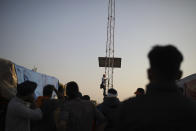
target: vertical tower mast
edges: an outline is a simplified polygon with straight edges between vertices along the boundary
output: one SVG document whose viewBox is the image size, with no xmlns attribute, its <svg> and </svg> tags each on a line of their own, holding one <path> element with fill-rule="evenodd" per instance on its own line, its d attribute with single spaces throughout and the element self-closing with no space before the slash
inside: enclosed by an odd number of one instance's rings
<svg viewBox="0 0 196 131">
<path fill-rule="evenodd" d="M 113 71 L 114 67 L 114 38 L 115 22 L 115 0 L 109 0 L 108 7 L 108 13 L 107 30 L 107 35 L 106 48 L 106 52 L 105 69 L 105 73 L 107 77 L 107 81 L 106 86 L 108 89 L 111 88 L 113 88 L 113 77 L 114 69 Z"/>
<path fill-rule="evenodd" d="M 106 91 L 107 90 L 114 87 L 113 80 L 114 68 L 121 68 L 121 58 L 115 58 L 114 55 L 114 45 L 115 27 L 115 0 L 108 0 L 108 10 L 107 27 L 107 32 L 106 49 L 106 56 L 104 57 L 99 57 L 99 67 L 104 67 L 105 69 L 105 74 L 103 79 L 102 77 L 102 83 L 100 87 L 102 90 L 103 88 L 103 93 L 104 97 L 106 94 L 107 96 Z M 105 78 L 106 75 L 106 80 Z"/>
</svg>

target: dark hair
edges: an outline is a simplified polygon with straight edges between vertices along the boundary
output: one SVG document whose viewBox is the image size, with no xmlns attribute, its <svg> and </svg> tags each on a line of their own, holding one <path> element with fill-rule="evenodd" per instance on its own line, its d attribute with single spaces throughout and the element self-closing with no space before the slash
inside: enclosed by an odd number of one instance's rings
<svg viewBox="0 0 196 131">
<path fill-rule="evenodd" d="M 76 82 L 72 81 L 70 83 L 69 81 L 66 85 L 66 93 L 68 97 L 72 99 L 73 98 L 78 97 L 79 92 L 79 88 Z"/>
<path fill-rule="evenodd" d="M 136 95 L 140 94 L 138 95 L 144 95 L 145 92 L 143 88 L 137 88 L 136 92 L 135 93 Z"/>
<path fill-rule="evenodd" d="M 151 69 L 155 70 L 159 73 L 160 77 L 162 77 L 167 79 L 171 79 L 178 73 L 182 60 L 183 62 L 183 57 L 180 51 L 175 47 L 171 45 L 161 46 L 157 45 L 156 47 L 155 45 L 149 53 L 148 56 L 150 63 Z"/>
<path fill-rule="evenodd" d="M 117 92 L 114 88 L 110 88 L 109 90 L 108 88 L 108 93 L 116 95 L 117 93 Z"/>
<path fill-rule="evenodd" d="M 52 95 L 53 89 L 56 88 L 52 85 L 46 85 L 43 89 L 43 96 L 47 96 L 51 97 Z"/>
<path fill-rule="evenodd" d="M 90 100 L 90 96 L 89 95 L 85 95 L 81 97 L 83 98 L 81 99 L 86 100 Z"/>
<path fill-rule="evenodd" d="M 30 94 L 34 93 L 35 90 L 37 86 L 38 85 L 34 82 L 27 80 L 28 81 L 24 81 L 23 83 L 17 85 L 17 96 L 26 96 Z"/>
</svg>

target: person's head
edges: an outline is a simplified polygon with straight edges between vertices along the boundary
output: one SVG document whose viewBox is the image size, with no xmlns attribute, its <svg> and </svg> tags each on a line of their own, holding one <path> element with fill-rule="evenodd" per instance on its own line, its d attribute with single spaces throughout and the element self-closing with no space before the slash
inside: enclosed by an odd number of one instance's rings
<svg viewBox="0 0 196 131">
<path fill-rule="evenodd" d="M 143 88 L 137 88 L 136 92 L 134 94 L 137 96 L 135 97 L 142 96 L 146 93 L 145 92 Z"/>
<path fill-rule="evenodd" d="M 156 45 L 158 46 L 154 46 L 148 55 L 150 66 L 150 67 L 148 70 L 148 77 L 151 83 L 158 83 L 162 82 L 167 83 L 172 83 L 181 78 L 182 74 L 181 70 L 180 69 L 181 62 L 183 61 L 183 57 L 180 51 L 175 47 L 171 45 L 162 46 Z"/>
<path fill-rule="evenodd" d="M 53 91 L 55 87 L 52 85 L 46 85 L 45 87 L 44 85 L 43 92 L 43 96 L 46 96 L 51 98 Z"/>
<path fill-rule="evenodd" d="M 16 95 L 26 101 L 33 102 L 34 100 L 34 92 L 37 86 L 38 85 L 34 82 L 30 81 L 26 80 L 28 81 L 24 81 L 23 83 L 17 85 L 17 94 Z"/>
<path fill-rule="evenodd" d="M 79 88 L 77 83 L 73 81 L 69 82 L 66 84 L 66 94 L 69 99 L 73 99 L 79 96 Z"/>
<path fill-rule="evenodd" d="M 59 83 L 58 91 L 58 95 L 61 99 L 62 98 L 65 96 L 65 90 L 63 85 Z"/>
<path fill-rule="evenodd" d="M 108 92 L 107 97 L 117 97 L 118 95 L 117 91 L 113 88 L 109 88 L 111 89 L 108 89 Z"/>
<path fill-rule="evenodd" d="M 84 100 L 89 100 L 90 102 L 90 96 L 88 95 L 83 95 L 82 98 Z"/>
</svg>

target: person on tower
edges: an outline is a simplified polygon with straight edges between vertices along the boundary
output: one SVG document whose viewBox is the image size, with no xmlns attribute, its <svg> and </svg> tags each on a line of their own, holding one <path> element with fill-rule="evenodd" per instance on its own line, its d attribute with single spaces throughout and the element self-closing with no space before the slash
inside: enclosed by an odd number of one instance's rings
<svg viewBox="0 0 196 131">
<path fill-rule="evenodd" d="M 106 81 L 107 79 L 105 74 L 103 74 L 102 81 L 100 86 L 101 90 L 102 88 L 104 92 L 103 93 L 104 97 L 106 94 Z"/>
</svg>

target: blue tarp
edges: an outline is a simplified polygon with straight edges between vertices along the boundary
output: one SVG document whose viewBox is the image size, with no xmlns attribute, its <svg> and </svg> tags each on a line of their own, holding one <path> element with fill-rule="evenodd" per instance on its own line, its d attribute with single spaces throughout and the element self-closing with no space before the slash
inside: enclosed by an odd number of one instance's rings
<svg viewBox="0 0 196 131">
<path fill-rule="evenodd" d="M 21 66 L 15 64 L 15 68 L 17 76 L 18 84 L 19 84 L 25 81 L 25 80 L 29 80 L 37 83 L 37 87 L 35 91 L 36 99 L 38 96 L 42 96 L 43 95 L 42 91 L 43 93 L 43 87 L 48 84 L 54 85 L 55 88 L 58 89 L 59 80 L 57 78 L 43 74 L 36 72 L 33 71 Z M 53 91 L 53 96 L 51 97 L 55 97 L 56 95 Z"/>
</svg>

